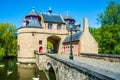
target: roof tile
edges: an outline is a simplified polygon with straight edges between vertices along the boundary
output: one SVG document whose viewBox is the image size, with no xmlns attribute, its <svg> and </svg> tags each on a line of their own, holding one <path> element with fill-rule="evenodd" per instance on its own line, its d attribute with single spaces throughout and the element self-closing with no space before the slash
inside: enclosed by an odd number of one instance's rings
<svg viewBox="0 0 120 80">
<path fill-rule="evenodd" d="M 72 35 L 72 41 L 76 41 L 79 40 L 82 34 L 82 32 L 81 31 L 77 33 Z M 70 35 L 66 37 L 63 42 L 64 43 L 70 42 L 70 38 L 71 36 Z"/>
<path fill-rule="evenodd" d="M 60 23 L 64 23 L 63 19 L 62 18 L 59 14 L 54 15 L 52 14 L 42 14 L 43 18 L 44 21 L 47 22 Z"/>
</svg>

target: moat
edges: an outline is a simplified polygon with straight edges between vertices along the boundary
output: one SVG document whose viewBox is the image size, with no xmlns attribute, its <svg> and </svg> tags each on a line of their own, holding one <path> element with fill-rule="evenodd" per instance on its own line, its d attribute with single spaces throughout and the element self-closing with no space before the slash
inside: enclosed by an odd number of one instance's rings
<svg viewBox="0 0 120 80">
<path fill-rule="evenodd" d="M 38 78 L 38 76 L 40 80 L 48 80 L 49 77 L 49 79 L 50 80 L 55 80 L 55 76 L 52 71 L 47 72 L 49 71 L 38 70 L 37 66 L 34 64 L 28 63 L 30 64 L 22 64 L 17 62 L 16 59 L 3 59 L 5 60 L 0 60 L 0 80 L 32 80 L 32 78 Z M 46 73 L 47 75 L 48 77 L 46 77 Z"/>
</svg>

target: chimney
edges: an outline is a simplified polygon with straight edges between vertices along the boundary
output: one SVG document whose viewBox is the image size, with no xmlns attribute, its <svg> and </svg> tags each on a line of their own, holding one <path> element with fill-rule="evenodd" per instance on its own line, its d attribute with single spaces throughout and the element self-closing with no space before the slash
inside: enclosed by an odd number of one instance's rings
<svg viewBox="0 0 120 80">
<path fill-rule="evenodd" d="M 83 31 L 88 31 L 89 33 L 88 22 L 88 21 L 86 17 L 83 19 Z"/>
</svg>

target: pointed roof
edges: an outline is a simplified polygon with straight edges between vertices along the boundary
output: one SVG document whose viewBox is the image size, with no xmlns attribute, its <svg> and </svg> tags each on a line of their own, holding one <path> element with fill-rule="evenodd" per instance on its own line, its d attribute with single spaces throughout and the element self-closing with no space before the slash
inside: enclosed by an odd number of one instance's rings
<svg viewBox="0 0 120 80">
<path fill-rule="evenodd" d="M 35 10 L 33 6 L 32 11 L 26 16 L 39 16 L 37 12 Z"/>
<path fill-rule="evenodd" d="M 65 17 L 64 16 L 64 20 L 71 20 L 75 21 L 69 14 L 67 10 L 67 13 Z"/>
</svg>

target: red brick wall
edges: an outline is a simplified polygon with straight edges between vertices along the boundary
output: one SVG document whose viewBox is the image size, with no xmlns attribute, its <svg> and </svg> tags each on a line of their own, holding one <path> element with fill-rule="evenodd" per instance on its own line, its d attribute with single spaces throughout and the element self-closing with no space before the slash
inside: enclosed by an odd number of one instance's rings
<svg viewBox="0 0 120 80">
<path fill-rule="evenodd" d="M 78 56 L 79 48 L 79 43 L 78 45 L 79 41 L 75 41 L 77 42 L 73 42 L 72 45 L 72 51 L 74 56 Z M 69 43 L 65 43 L 63 44 L 64 48 L 63 46 L 63 52 L 64 54 L 68 54 L 69 56 L 70 52 L 70 47 Z"/>
</svg>

